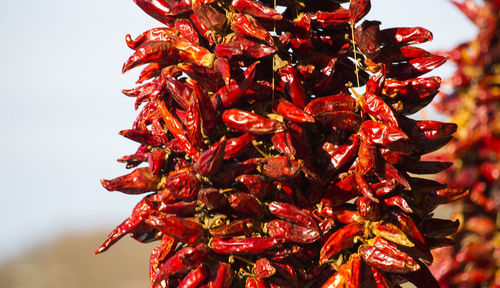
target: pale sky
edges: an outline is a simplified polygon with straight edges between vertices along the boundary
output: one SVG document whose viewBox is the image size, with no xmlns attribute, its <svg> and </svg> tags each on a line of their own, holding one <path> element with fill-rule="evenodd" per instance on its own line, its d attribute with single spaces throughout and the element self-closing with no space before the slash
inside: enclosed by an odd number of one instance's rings
<svg viewBox="0 0 500 288">
<path fill-rule="evenodd" d="M 65 1 L 59 0 L 29 0 L 25 1 L 3 0 L 0 4 L 0 87 L 2 103 L 0 107 L 0 158 L 4 163 L 0 169 L 1 192 L 0 213 L 2 232 L 0 239 L 0 262 L 42 241 L 48 241 L 70 231 L 111 230 L 130 214 L 131 210 L 141 197 L 108 192 L 98 183 L 100 178 L 111 178 L 128 173 L 123 164 L 117 163 L 115 158 L 133 153 L 139 145 L 118 135 L 118 131 L 130 128 L 137 113 L 133 109 L 134 100 L 121 94 L 121 89 L 133 87 L 140 68 L 121 75 L 122 64 L 132 52 L 123 41 L 127 32 L 134 37 L 148 29 L 162 25 L 148 16 L 131 1 L 105 0 Z M 446 0 L 372 0 L 372 10 L 365 19 L 382 21 L 382 28 L 401 26 L 423 26 L 434 33 L 434 41 L 422 47 L 429 49 L 446 49 L 475 36 L 475 28 Z M 442 76 L 450 73 L 452 65 L 448 65 L 431 74 Z"/>
</svg>

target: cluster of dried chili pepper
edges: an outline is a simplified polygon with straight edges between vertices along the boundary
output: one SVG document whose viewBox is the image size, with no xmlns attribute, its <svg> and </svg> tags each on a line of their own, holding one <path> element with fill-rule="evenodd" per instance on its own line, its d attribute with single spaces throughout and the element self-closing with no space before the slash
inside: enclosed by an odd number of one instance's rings
<svg viewBox="0 0 500 288">
<path fill-rule="evenodd" d="M 500 116 L 500 1 L 485 1 L 482 6 L 471 0 L 452 2 L 479 28 L 476 39 L 460 45 L 449 53 L 450 57 L 457 65 L 456 73 L 447 81 L 451 86 L 450 93 L 443 96 L 438 106 L 443 113 L 450 115 L 452 120 L 459 124 L 456 138 L 450 144 L 444 157 L 456 162 L 455 165 L 440 176 L 451 185 L 470 188 L 470 195 L 454 205 L 457 218 L 463 220 L 458 232 L 452 237 L 458 242 L 455 247 L 443 248 L 436 252 L 437 261 L 432 267 L 432 271 L 443 287 L 500 287 L 500 220 L 499 216 L 500 200 L 500 124 L 498 120 Z"/>
<path fill-rule="evenodd" d="M 121 131 L 122 135 L 141 144 L 135 153 L 118 159 L 130 168 L 147 163 L 131 173 L 102 183 L 106 189 L 131 194 L 148 193 L 133 210 L 132 215 L 116 228 L 96 253 L 102 253 L 127 233 L 140 242 L 162 241 L 151 253 L 150 274 L 153 287 L 380 287 L 396 287 L 409 280 L 418 286 L 439 287 L 426 265 L 432 262 L 431 249 L 451 244 L 448 234 L 454 233 L 455 222 L 433 218 L 432 211 L 439 205 L 463 196 L 466 191 L 421 178 L 416 174 L 433 174 L 449 167 L 449 163 L 421 161 L 421 156 L 438 149 L 451 140 L 457 125 L 433 121 L 418 121 L 407 117 L 430 103 L 440 88 L 440 77 L 419 77 L 443 64 L 447 59 L 413 46 L 433 39 L 431 32 L 421 27 L 380 29 L 379 21 L 359 21 L 370 11 L 370 0 L 334 1 L 266 0 L 133 0 L 147 13 L 166 26 L 147 31 L 134 39 L 127 35 L 127 45 L 136 51 L 124 64 L 123 73 L 139 65 L 148 64 L 139 75 L 139 86 L 122 92 L 136 99 L 136 108 L 142 107 L 132 129 Z"/>
</svg>

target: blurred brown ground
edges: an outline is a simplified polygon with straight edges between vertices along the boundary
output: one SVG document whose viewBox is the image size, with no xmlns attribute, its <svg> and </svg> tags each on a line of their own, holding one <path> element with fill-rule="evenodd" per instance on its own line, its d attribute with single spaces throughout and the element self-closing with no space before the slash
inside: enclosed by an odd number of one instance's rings
<svg viewBox="0 0 500 288">
<path fill-rule="evenodd" d="M 99 288 L 112 288 L 116 287 L 125 288 L 150 288 L 148 273 L 148 263 L 150 251 L 159 243 L 142 244 L 127 236 L 125 237 L 104 253 L 99 255 L 92 254 L 105 239 L 108 232 L 100 232 L 100 233 L 69 235 L 53 242 L 39 245 L 30 249 L 21 255 L 0 264 L 0 288 L 55 288 L 59 287 L 74 288 L 86 288 L 90 287 Z"/>
</svg>

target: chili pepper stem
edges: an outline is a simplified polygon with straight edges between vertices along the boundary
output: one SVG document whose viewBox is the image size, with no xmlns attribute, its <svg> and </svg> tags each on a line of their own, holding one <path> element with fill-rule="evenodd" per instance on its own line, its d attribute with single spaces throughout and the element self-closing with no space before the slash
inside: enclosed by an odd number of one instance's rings
<svg viewBox="0 0 500 288">
<path fill-rule="evenodd" d="M 254 266 L 255 264 L 256 263 L 252 262 L 251 261 L 240 256 L 235 255 L 231 255 L 230 257 L 229 255 L 229 263 L 234 262 L 234 260 L 238 260 L 243 262 L 249 265 Z M 247 273 L 246 271 L 245 273 Z"/>
<path fill-rule="evenodd" d="M 271 157 L 271 156 L 267 154 L 262 150 L 258 147 L 258 145 L 262 145 L 262 142 L 257 142 L 255 139 L 254 141 L 253 139 L 252 144 L 257 151 L 266 159 Z"/>
<path fill-rule="evenodd" d="M 354 24 L 351 24 L 351 32 L 353 48 L 353 51 L 355 63 L 355 71 L 357 83 L 358 88 L 360 86 L 359 75 L 359 71 L 357 55 L 356 48 L 356 43 L 354 37 Z"/>
</svg>

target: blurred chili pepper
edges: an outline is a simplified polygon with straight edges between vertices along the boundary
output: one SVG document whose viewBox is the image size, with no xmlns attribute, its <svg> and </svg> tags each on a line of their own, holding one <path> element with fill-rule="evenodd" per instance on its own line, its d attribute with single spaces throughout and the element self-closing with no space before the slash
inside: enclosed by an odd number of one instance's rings
<svg viewBox="0 0 500 288">
<path fill-rule="evenodd" d="M 181 288 L 194 288 L 196 287 L 209 277 L 208 269 L 205 264 L 201 263 L 202 264 L 198 265 L 196 269 L 191 270 L 191 272 L 186 276 L 184 278 L 178 287 Z"/>
<path fill-rule="evenodd" d="M 393 28 L 385 29 L 380 31 L 380 38 L 383 44 L 388 45 L 393 45 L 397 44 L 402 45 L 408 45 L 424 43 L 433 39 L 432 33 L 428 30 L 424 28 L 420 27 L 399 27 L 397 28 Z"/>
</svg>

